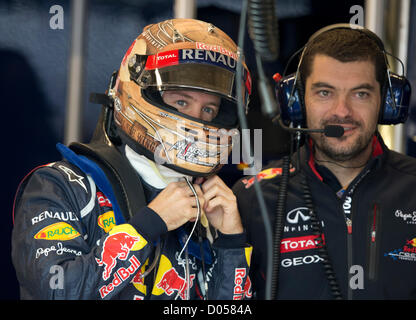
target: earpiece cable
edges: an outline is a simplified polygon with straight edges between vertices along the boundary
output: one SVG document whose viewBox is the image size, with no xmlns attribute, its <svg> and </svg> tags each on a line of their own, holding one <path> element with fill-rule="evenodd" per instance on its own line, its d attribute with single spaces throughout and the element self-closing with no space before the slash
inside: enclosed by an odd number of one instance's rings
<svg viewBox="0 0 416 320">
<path fill-rule="evenodd" d="M 201 215 L 201 210 L 198 196 L 196 191 L 194 187 L 187 177 L 184 177 L 184 178 L 195 197 L 197 208 L 197 216 L 190 234 L 189 235 L 183 247 L 178 256 L 178 260 L 179 260 L 182 254 L 187 247 L 190 240 L 194 232 Z M 189 300 L 190 281 L 189 278 L 189 266 L 186 266 L 185 273 L 186 273 L 187 289 L 188 290 L 187 295 L 187 299 Z M 177 296 L 176 295 L 175 300 L 179 297 L 180 291 L 179 289 Z M 186 255 L 186 262 L 188 265 L 188 255 Z"/>
</svg>

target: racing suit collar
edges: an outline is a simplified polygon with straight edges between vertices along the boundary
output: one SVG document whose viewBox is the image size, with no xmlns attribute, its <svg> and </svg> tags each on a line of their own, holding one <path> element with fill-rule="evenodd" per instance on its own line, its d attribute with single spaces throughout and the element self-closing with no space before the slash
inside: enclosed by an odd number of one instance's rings
<svg viewBox="0 0 416 320">
<path fill-rule="evenodd" d="M 129 162 L 145 183 L 155 188 L 160 190 L 165 188 L 171 182 L 176 182 L 184 179 L 185 175 L 164 166 L 157 164 L 146 157 L 137 153 L 126 144 L 125 147 L 125 154 Z"/>
</svg>

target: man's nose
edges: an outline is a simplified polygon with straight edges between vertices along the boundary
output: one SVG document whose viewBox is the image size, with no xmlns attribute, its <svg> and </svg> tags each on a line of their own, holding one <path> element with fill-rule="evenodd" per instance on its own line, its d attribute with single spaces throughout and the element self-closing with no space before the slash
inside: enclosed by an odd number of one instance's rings
<svg viewBox="0 0 416 320">
<path fill-rule="evenodd" d="M 340 95 L 335 102 L 335 104 L 332 111 L 333 111 L 334 114 L 340 117 L 345 117 L 351 115 L 351 108 L 350 103 L 347 96 L 343 95 Z"/>
</svg>

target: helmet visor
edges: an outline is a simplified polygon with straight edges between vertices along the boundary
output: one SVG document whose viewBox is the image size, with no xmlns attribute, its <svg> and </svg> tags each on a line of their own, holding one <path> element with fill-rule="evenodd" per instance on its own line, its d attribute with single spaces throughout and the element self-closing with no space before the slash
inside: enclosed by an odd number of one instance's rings
<svg viewBox="0 0 416 320">
<path fill-rule="evenodd" d="M 237 104 L 236 75 L 237 63 L 236 56 L 226 51 L 213 51 L 201 49 L 181 49 L 162 52 L 154 55 L 147 56 L 144 70 L 137 79 L 138 84 L 143 88 L 152 87 L 158 91 L 183 89 L 200 90 L 218 95 L 226 99 L 234 104 L 232 108 L 236 109 L 235 105 Z M 251 92 L 251 78 L 248 70 L 243 63 L 242 96 L 242 101 L 246 110 L 249 102 L 249 96 Z M 221 108 L 231 108 L 229 103 L 225 103 Z M 231 109 L 226 112 L 230 113 Z"/>
</svg>

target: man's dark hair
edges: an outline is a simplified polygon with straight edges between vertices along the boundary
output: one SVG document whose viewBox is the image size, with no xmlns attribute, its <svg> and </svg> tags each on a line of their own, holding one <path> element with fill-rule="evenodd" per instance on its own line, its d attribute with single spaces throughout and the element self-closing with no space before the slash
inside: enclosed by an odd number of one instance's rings
<svg viewBox="0 0 416 320">
<path fill-rule="evenodd" d="M 305 86 L 306 80 L 312 71 L 312 63 L 316 54 L 323 54 L 342 62 L 367 61 L 371 61 L 375 64 L 376 79 L 379 83 L 382 91 L 383 89 L 386 77 L 387 68 L 384 53 L 377 42 L 364 32 L 359 30 L 349 29 L 342 29 L 340 28 L 327 31 L 320 34 L 314 38 L 308 43 L 304 53 L 302 62 L 299 69 L 302 85 Z"/>
</svg>

